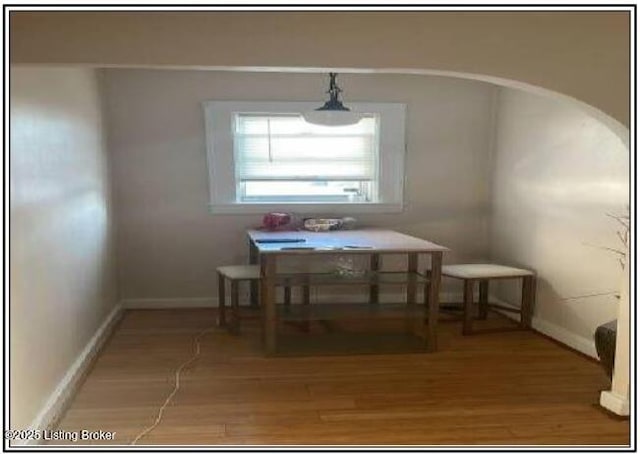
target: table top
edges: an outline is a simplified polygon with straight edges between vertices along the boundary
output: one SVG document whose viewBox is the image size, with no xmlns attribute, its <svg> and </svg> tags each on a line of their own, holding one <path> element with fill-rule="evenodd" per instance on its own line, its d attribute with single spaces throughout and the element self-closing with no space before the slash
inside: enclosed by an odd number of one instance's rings
<svg viewBox="0 0 640 454">
<path fill-rule="evenodd" d="M 407 253 L 444 252 L 450 249 L 429 241 L 386 229 L 357 229 L 355 230 L 341 230 L 325 232 L 295 231 L 276 231 L 248 230 L 248 235 L 260 253 L 285 254 L 352 253 Z"/>
</svg>

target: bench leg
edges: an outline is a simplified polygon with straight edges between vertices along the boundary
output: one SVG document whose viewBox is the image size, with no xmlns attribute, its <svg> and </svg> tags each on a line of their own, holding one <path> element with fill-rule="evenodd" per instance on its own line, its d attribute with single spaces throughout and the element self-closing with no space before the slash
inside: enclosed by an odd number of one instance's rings
<svg viewBox="0 0 640 454">
<path fill-rule="evenodd" d="M 522 287 L 521 326 L 523 329 L 527 329 L 531 328 L 532 317 L 533 313 L 533 306 L 535 298 L 535 276 L 526 276 L 523 278 Z"/>
<path fill-rule="evenodd" d="M 473 303 L 473 299 L 474 281 L 472 280 L 464 279 L 463 314 L 463 333 L 464 335 L 472 333 Z"/>
<path fill-rule="evenodd" d="M 482 320 L 486 320 L 488 315 L 488 300 L 489 284 L 489 280 L 481 280 L 479 284 L 479 316 L 478 318 Z"/>
<path fill-rule="evenodd" d="M 259 280 L 252 280 L 249 285 L 250 285 L 250 304 L 253 309 L 257 309 L 259 306 L 259 297 L 260 291 Z M 260 259 L 258 249 L 253 241 L 249 240 L 249 264 L 255 265 L 259 264 Z"/>
<path fill-rule="evenodd" d="M 443 252 L 431 252 L 431 267 L 429 291 L 429 305 L 426 312 L 426 323 L 425 336 L 427 351 L 434 352 L 438 350 L 438 334 L 437 330 L 439 310 L 440 292 L 440 286 L 442 278 L 442 264 Z"/>
<path fill-rule="evenodd" d="M 231 299 L 232 319 L 232 323 L 230 327 L 230 331 L 235 334 L 239 334 L 240 325 L 239 302 L 239 296 L 238 281 L 232 280 L 231 283 Z"/>
<path fill-rule="evenodd" d="M 218 317 L 217 324 L 220 328 L 226 326 L 226 312 L 225 301 L 226 297 L 225 292 L 225 287 L 226 283 L 223 275 L 217 272 L 218 284 Z"/>
</svg>

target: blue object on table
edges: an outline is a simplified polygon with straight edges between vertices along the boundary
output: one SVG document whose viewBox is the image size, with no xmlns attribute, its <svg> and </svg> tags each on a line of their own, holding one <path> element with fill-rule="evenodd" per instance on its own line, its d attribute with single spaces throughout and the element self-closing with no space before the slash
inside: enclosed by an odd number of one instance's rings
<svg viewBox="0 0 640 454">
<path fill-rule="evenodd" d="M 274 238 L 272 239 L 261 239 L 255 240 L 257 244 L 258 243 L 295 243 L 306 242 L 306 239 L 302 238 Z"/>
</svg>

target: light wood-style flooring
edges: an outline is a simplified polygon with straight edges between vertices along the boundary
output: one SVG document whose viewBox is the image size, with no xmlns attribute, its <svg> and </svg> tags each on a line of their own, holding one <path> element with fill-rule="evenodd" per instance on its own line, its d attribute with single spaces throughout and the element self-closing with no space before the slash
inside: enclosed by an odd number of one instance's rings
<svg viewBox="0 0 640 454">
<path fill-rule="evenodd" d="M 160 424 L 137 444 L 196 445 L 611 445 L 629 445 L 629 422 L 607 414 L 597 404 L 600 390 L 608 388 L 608 381 L 598 363 L 571 351 L 538 334 L 524 331 L 496 332 L 461 336 L 461 322 L 440 323 L 438 353 L 338 355 L 298 357 L 263 357 L 256 322 L 244 322 L 242 335 L 234 336 L 219 328 L 202 336 L 201 357 L 182 374 L 181 387 L 166 410 Z M 215 312 L 209 309 L 127 311 L 60 422 L 58 429 L 116 431 L 114 444 L 128 445 L 144 428 L 153 423 L 158 409 L 173 388 L 175 369 L 192 355 L 194 336 L 214 324 Z M 510 324 L 495 314 L 488 321 L 476 323 L 477 327 Z"/>
</svg>

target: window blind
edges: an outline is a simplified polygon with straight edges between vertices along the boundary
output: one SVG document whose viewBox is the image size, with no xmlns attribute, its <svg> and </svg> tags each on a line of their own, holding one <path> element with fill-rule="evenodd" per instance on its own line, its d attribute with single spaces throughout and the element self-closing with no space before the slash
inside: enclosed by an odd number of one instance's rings
<svg viewBox="0 0 640 454">
<path fill-rule="evenodd" d="M 376 148 L 377 120 L 374 116 L 366 117 L 355 125 L 336 127 L 327 127 L 308 124 L 297 114 L 242 114 L 235 114 L 233 133 L 236 178 L 242 182 L 276 180 L 286 181 L 307 180 L 344 181 L 366 181 L 375 179 L 377 171 L 377 152 Z"/>
</svg>

